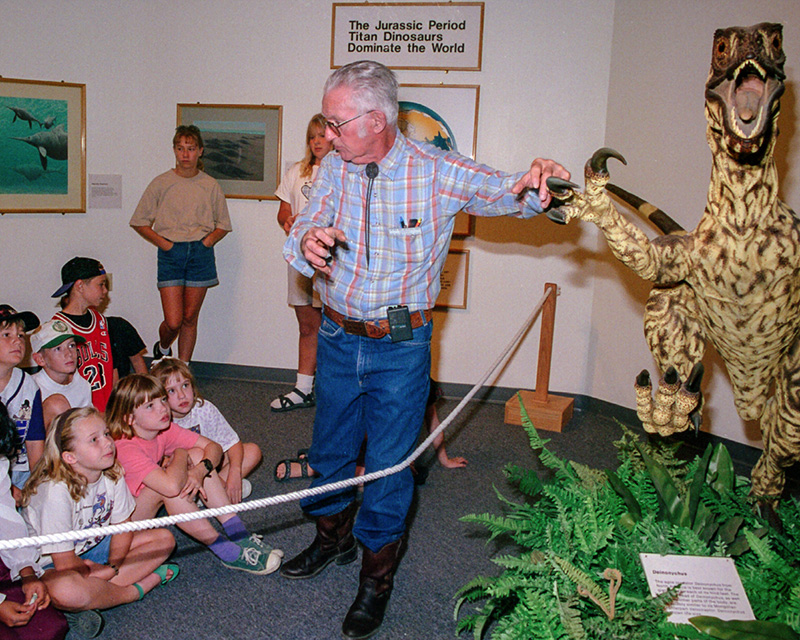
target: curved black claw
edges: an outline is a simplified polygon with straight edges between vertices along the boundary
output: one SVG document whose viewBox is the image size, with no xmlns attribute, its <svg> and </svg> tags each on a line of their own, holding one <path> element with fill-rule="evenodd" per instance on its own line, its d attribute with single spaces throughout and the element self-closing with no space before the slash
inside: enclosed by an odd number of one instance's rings
<svg viewBox="0 0 800 640">
<path fill-rule="evenodd" d="M 564 225 L 568 224 L 566 218 L 563 212 L 556 208 L 545 210 L 545 215 L 552 221 L 558 224 Z"/>
<path fill-rule="evenodd" d="M 636 385 L 640 387 L 648 387 L 651 383 L 649 371 L 645 369 L 640 372 L 636 378 Z"/>
<path fill-rule="evenodd" d="M 668 385 L 674 385 L 679 381 L 679 377 L 676 369 L 671 365 L 667 370 L 664 375 L 664 382 Z"/>
<path fill-rule="evenodd" d="M 614 158 L 627 165 L 625 158 L 620 153 L 613 149 L 607 147 L 603 147 L 595 151 L 588 163 L 595 173 L 604 175 L 608 175 L 607 162 L 608 158 Z"/>
<path fill-rule="evenodd" d="M 685 384 L 688 391 L 695 393 L 700 390 L 700 386 L 704 373 L 704 367 L 702 363 L 698 362 L 693 367 L 687 379 Z"/>
<path fill-rule="evenodd" d="M 580 186 L 574 183 L 557 177 L 551 176 L 546 179 L 546 186 L 556 199 L 564 199 L 570 195 L 570 191 L 578 190 Z"/>
</svg>

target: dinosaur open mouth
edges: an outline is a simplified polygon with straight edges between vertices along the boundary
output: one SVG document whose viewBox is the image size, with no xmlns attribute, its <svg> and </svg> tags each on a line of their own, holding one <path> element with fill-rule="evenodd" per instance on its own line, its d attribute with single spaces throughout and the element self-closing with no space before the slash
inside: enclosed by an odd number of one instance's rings
<svg viewBox="0 0 800 640">
<path fill-rule="evenodd" d="M 733 133 L 739 138 L 748 139 L 760 133 L 766 115 L 766 103 L 764 99 L 766 92 L 765 73 L 754 63 L 749 61 L 737 69 L 734 80 L 731 84 L 732 97 L 729 101 L 730 111 L 730 126 Z"/>
</svg>

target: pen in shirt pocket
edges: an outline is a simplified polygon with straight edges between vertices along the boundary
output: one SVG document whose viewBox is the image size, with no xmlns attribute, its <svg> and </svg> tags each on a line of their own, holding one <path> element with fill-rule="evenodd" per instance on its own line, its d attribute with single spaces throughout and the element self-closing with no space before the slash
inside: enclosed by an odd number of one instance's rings
<svg viewBox="0 0 800 640">
<path fill-rule="evenodd" d="M 405 221 L 402 217 L 400 220 L 400 228 L 415 228 L 421 226 L 421 220 L 413 218 L 409 220 L 408 226 Z"/>
</svg>

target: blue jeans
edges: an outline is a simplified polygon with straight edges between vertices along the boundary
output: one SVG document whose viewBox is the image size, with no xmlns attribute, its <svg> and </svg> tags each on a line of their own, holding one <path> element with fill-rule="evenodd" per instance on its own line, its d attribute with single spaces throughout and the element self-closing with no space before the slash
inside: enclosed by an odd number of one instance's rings
<svg viewBox="0 0 800 640">
<path fill-rule="evenodd" d="M 379 339 L 350 335 L 323 314 L 317 349 L 318 359 L 316 385 L 317 405 L 309 463 L 319 475 L 311 485 L 317 486 L 353 477 L 360 448 L 366 436 L 365 471 L 369 473 L 392 466 L 402 461 L 414 450 L 424 415 L 429 382 L 431 322 L 413 330 L 413 339 L 392 344 L 390 336 Z M 414 484 L 411 471 L 407 468 L 399 473 L 367 483 L 364 487 L 363 500 L 355 523 L 354 534 L 365 546 L 374 552 L 401 537 L 405 531 L 405 520 L 413 498 Z M 301 507 L 313 517 L 339 513 L 355 499 L 356 488 L 304 499 Z"/>
</svg>

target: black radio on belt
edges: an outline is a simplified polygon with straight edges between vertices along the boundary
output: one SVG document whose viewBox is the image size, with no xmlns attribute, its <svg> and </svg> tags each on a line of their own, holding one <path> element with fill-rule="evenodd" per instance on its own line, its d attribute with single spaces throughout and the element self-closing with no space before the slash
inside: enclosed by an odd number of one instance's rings
<svg viewBox="0 0 800 640">
<path fill-rule="evenodd" d="M 387 308 L 387 318 L 392 342 L 398 342 L 413 339 L 413 333 L 409 310 L 406 305 L 398 305 Z"/>
</svg>

